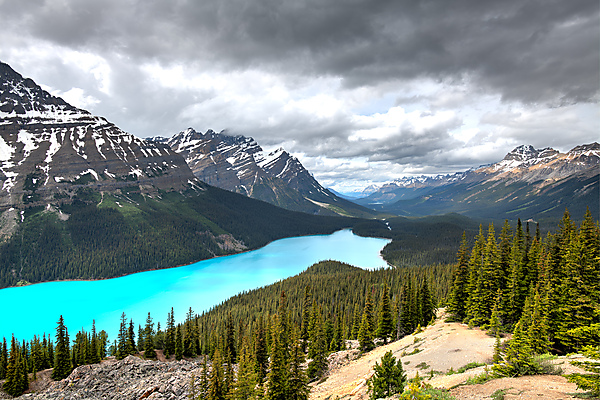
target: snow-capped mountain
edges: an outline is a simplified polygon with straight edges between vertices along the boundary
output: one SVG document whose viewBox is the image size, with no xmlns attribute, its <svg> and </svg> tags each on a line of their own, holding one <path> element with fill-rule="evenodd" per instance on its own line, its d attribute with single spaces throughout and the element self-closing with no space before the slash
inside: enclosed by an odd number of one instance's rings
<svg viewBox="0 0 600 400">
<path fill-rule="evenodd" d="M 565 154 L 551 148 L 536 149 L 532 146 L 520 146 L 511 151 L 500 162 L 452 174 L 429 177 L 412 177 L 399 179 L 380 186 L 378 190 L 357 202 L 363 205 L 409 215 L 419 215 L 448 212 L 461 212 L 473 215 L 477 213 L 495 213 L 504 207 L 507 213 L 529 208 L 523 204 L 535 204 L 537 212 L 564 211 L 564 207 L 575 203 L 580 207 L 586 206 L 594 207 L 598 202 L 598 176 L 600 172 L 600 144 L 594 143 L 575 147 Z M 567 187 L 574 192 L 567 194 L 564 191 Z M 504 218 L 512 215 L 500 213 Z M 552 200 L 543 196 L 551 196 Z"/>
<path fill-rule="evenodd" d="M 97 190 L 116 190 L 121 187 L 137 184 L 141 190 L 172 189 L 181 189 L 195 180 L 185 161 L 168 147 L 161 144 L 145 141 L 123 131 L 102 117 L 93 116 L 87 111 L 74 107 L 45 91 L 32 80 L 24 78 L 7 64 L 0 63 L 0 210 L 25 205 L 43 205 L 72 197 L 77 190 L 84 186 L 92 186 Z"/>
<path fill-rule="evenodd" d="M 271 203 L 291 210 L 322 214 L 363 214 L 367 211 L 337 196 L 319 184 L 298 159 L 281 148 L 268 152 L 263 150 L 253 138 L 249 137 L 228 135 L 224 132 L 216 133 L 212 130 L 202 133 L 189 128 L 169 138 L 159 137 L 150 138 L 151 140 L 169 145 L 172 150 L 182 155 L 197 178 L 211 185 Z"/>
</svg>

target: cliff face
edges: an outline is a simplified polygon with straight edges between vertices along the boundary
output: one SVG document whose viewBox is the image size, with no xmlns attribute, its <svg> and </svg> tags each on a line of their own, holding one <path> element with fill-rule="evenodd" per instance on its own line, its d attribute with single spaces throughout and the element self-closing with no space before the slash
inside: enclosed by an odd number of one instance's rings
<svg viewBox="0 0 600 400">
<path fill-rule="evenodd" d="M 30 79 L 25 79 L 6 64 L 0 63 L 0 210 L 15 207 L 19 208 L 61 202 L 72 197 L 74 192 L 84 186 L 97 191 L 113 191 L 126 186 L 138 186 L 142 192 L 150 192 L 158 190 L 180 190 L 189 185 L 194 178 L 185 161 L 168 147 L 159 143 L 145 141 L 123 131 L 103 118 L 92 115 L 87 111 L 76 108 L 44 91 Z"/>
</svg>

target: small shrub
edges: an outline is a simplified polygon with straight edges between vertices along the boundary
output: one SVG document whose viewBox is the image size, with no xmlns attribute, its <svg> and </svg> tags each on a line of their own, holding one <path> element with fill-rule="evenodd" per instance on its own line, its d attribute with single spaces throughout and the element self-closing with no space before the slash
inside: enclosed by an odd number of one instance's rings
<svg viewBox="0 0 600 400">
<path fill-rule="evenodd" d="M 561 367 L 550 362 L 558 357 L 549 354 L 545 354 L 543 355 L 534 355 L 533 359 L 533 363 L 535 366 L 537 373 L 543 375 L 561 375 L 563 371 Z"/>
<path fill-rule="evenodd" d="M 504 400 L 504 398 L 506 394 L 509 389 L 498 389 L 490 396 L 492 400 Z"/>
<path fill-rule="evenodd" d="M 415 366 L 416 368 L 421 369 L 427 369 L 431 367 L 425 362 L 421 362 L 421 363 Z"/>
<path fill-rule="evenodd" d="M 486 365 L 484 363 L 472 362 L 465 365 L 458 369 L 456 373 L 462 373 L 470 369 L 471 369 Z"/>
<path fill-rule="evenodd" d="M 493 374 L 490 374 L 486 368 L 485 372 L 482 373 L 473 377 L 469 377 L 465 383 L 466 385 L 470 385 L 481 384 L 489 381 L 493 379 L 494 378 Z"/>
</svg>

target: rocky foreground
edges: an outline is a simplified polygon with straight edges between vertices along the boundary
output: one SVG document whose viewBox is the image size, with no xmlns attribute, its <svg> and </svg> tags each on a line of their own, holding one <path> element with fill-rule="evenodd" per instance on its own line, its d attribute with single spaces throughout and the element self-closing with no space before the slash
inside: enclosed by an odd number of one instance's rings
<svg viewBox="0 0 600 400">
<path fill-rule="evenodd" d="M 457 399 L 487 399 L 503 392 L 505 399 L 538 399 L 555 400 L 574 399 L 583 393 L 562 375 L 546 375 L 496 379 L 480 384 L 465 384 L 467 380 L 486 372 L 492 359 L 494 339 L 479 329 L 471 329 L 464 324 L 444 322 L 444 316 L 441 312 L 437 321 L 420 332 L 361 355 L 355 341 L 348 341 L 348 350 L 332 354 L 329 358 L 329 373 L 326 379 L 311 385 L 310 400 L 342 399 L 365 400 L 369 397 L 366 382 L 373 372 L 373 365 L 380 360 L 384 353 L 390 351 L 401 360 L 409 379 L 418 373 L 433 387 L 450 389 L 450 395 Z M 83 399 L 96 400 L 187 399 L 190 380 L 195 375 L 198 384 L 202 368 L 201 360 L 161 361 L 148 361 L 132 355 L 120 361 L 112 359 L 105 360 L 100 364 L 81 366 L 74 370 L 68 378 L 55 383 L 49 378 L 50 370 L 40 372 L 36 381 L 32 382 L 30 389 L 33 393 L 25 394 L 18 399 L 54 399 L 69 400 Z M 573 355 L 567 358 L 561 357 L 553 361 L 565 375 L 579 371 L 568 362 L 581 356 Z M 452 372 L 470 363 L 488 364 L 459 373 Z"/>
<path fill-rule="evenodd" d="M 110 360 L 104 361 L 100 364 L 79 366 L 64 380 L 52 383 L 49 387 L 38 393 L 23 394 L 19 399 L 65 399 L 108 400 L 112 399 L 125 400 L 158 399 L 164 400 L 183 399 L 187 398 L 189 383 L 192 374 L 198 377 L 202 369 L 200 363 L 182 360 L 177 362 L 168 362 L 144 360 L 134 356 L 130 356 L 120 361 Z"/>
</svg>

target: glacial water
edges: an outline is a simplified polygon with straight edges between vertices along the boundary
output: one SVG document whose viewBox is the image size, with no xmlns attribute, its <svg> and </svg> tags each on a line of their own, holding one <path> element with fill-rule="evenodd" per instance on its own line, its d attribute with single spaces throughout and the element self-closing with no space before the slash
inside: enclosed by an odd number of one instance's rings
<svg viewBox="0 0 600 400">
<path fill-rule="evenodd" d="M 83 328 L 90 332 L 94 318 L 98 330 L 103 329 L 107 331 L 110 342 L 116 338 L 121 314 L 125 312 L 128 320 L 132 318 L 135 324 L 144 326 L 147 315 L 150 311 L 155 324 L 159 321 L 164 328 L 168 312 L 174 307 L 176 322 L 182 322 L 190 306 L 196 314 L 205 311 L 238 293 L 267 285 L 302 272 L 311 265 L 322 260 L 339 260 L 368 270 L 385 266 L 385 262 L 379 255 L 380 251 L 389 241 L 385 239 L 359 237 L 347 229 L 328 235 L 303 236 L 278 240 L 260 249 L 239 254 L 211 259 L 180 267 L 139 273 L 118 278 L 95 281 L 71 281 L 51 282 L 0 290 L 0 341 L 3 336 L 9 341 L 12 334 L 20 340 L 30 340 L 34 335 L 49 334 L 54 337 L 57 320 L 62 314 L 73 340 L 76 332 Z"/>
</svg>

